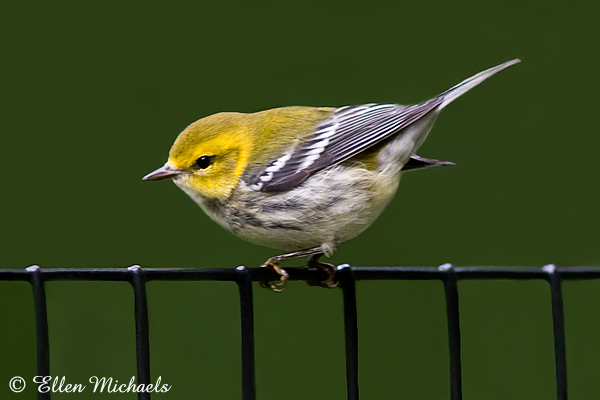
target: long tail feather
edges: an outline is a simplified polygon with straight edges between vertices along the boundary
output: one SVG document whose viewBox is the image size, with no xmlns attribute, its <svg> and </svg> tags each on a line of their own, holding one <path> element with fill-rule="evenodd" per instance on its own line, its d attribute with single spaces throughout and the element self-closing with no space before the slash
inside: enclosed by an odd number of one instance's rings
<svg viewBox="0 0 600 400">
<path fill-rule="evenodd" d="M 520 59 L 514 59 L 483 71 L 463 81 L 439 95 L 438 97 L 443 99 L 442 103 L 438 107 L 440 110 L 460 96 L 490 77 L 507 68 L 520 62 Z"/>
</svg>

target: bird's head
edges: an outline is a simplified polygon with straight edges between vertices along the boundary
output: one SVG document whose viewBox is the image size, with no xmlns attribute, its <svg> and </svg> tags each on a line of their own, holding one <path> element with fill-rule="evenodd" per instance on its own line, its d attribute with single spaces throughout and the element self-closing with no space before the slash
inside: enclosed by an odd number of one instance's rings
<svg viewBox="0 0 600 400">
<path fill-rule="evenodd" d="M 228 197 L 239 181 L 241 176 L 247 165 L 253 146 L 245 121 L 245 114 L 235 113 L 219 113 L 196 121 L 186 128 L 177 138 L 170 150 L 167 164 L 147 175 L 142 179 L 151 181 L 156 180 L 171 179 L 184 190 L 204 198 L 215 199 L 224 199 Z"/>
</svg>

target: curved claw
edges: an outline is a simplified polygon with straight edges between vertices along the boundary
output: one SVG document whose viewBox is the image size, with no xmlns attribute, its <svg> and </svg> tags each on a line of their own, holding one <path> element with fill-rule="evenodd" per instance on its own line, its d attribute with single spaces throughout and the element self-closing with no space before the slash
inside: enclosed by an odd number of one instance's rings
<svg viewBox="0 0 600 400">
<path fill-rule="evenodd" d="M 260 266 L 269 269 L 270 268 L 280 276 L 280 281 L 261 281 L 260 283 L 262 287 L 266 288 L 278 293 L 283 292 L 287 286 L 287 282 L 289 278 L 289 274 L 283 269 L 279 267 L 278 263 L 273 261 L 268 260 Z"/>
<path fill-rule="evenodd" d="M 324 280 L 319 282 L 313 281 L 308 281 L 309 285 L 314 286 L 318 286 L 326 288 L 336 288 L 339 284 L 339 282 L 335 280 L 336 270 L 335 266 L 331 264 L 318 261 L 318 256 L 309 258 L 308 267 L 318 268 L 322 270 L 328 274 L 328 278 Z"/>
</svg>

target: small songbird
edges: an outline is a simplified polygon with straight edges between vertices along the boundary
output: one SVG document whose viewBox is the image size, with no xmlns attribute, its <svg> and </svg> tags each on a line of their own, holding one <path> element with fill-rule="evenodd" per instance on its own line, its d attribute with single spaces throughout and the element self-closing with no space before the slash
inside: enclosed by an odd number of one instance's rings
<svg viewBox="0 0 600 400">
<path fill-rule="evenodd" d="M 282 107 L 249 114 L 229 112 L 218 113 L 201 119 L 188 126 L 177 138 L 170 151 L 167 164 L 145 176 L 144 180 L 170 179 L 185 192 L 216 222 L 239 237 L 253 243 L 290 252 L 270 258 L 261 266 L 273 268 L 281 276 L 279 281 L 267 285 L 274 290 L 281 291 L 289 275 L 278 264 L 282 261 L 297 257 L 310 257 L 308 265 L 325 269 L 330 276 L 323 285 L 334 286 L 334 271 L 330 265 L 317 261 L 321 254 L 330 257 L 339 244 L 355 237 L 370 226 L 392 199 L 397 189 L 401 172 L 453 163 L 420 157 L 415 152 L 426 137 L 440 111 L 458 97 L 493 75 L 519 62 L 515 59 L 478 73 L 428 101 L 410 106 L 371 103 L 334 108 L 324 107 Z"/>
</svg>

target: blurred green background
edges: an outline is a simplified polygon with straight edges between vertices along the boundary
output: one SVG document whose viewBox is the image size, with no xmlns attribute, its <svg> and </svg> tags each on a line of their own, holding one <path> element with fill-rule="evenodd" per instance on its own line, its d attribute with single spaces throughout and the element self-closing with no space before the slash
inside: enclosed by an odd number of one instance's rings
<svg viewBox="0 0 600 400">
<path fill-rule="evenodd" d="M 523 62 L 484 83 L 443 112 L 419 154 L 457 162 L 457 166 L 406 174 L 395 200 L 371 229 L 341 248 L 332 261 L 361 265 L 545 265 L 599 265 L 598 156 L 600 140 L 595 116 L 600 86 L 598 50 L 600 2 L 499 1 L 407 2 L 390 1 L 218 2 L 179 1 L 161 2 L 1 1 L 0 10 L 1 212 L 2 268 L 22 268 L 36 263 L 44 267 L 97 267 L 139 265 L 146 267 L 215 267 L 256 266 L 277 252 L 243 242 L 212 223 L 191 200 L 169 182 L 145 183 L 140 177 L 163 164 L 172 141 L 188 123 L 218 111 L 255 111 L 283 105 L 337 106 L 367 102 L 413 103 L 428 99 L 476 72 L 518 56 Z M 551 399 L 554 395 L 554 371 L 549 290 L 544 282 L 472 281 L 460 283 L 465 399 Z M 358 282 L 361 397 L 367 399 L 448 399 L 448 363 L 444 300 L 441 282 Z M 172 390 L 153 399 L 234 399 L 240 396 L 238 293 L 234 283 L 154 283 L 149 284 L 152 376 L 172 385 Z M 345 399 L 341 291 L 316 288 L 297 282 L 280 295 L 255 287 L 257 383 L 259 399 Z M 52 375 L 66 377 L 68 383 L 85 383 L 90 376 L 110 376 L 125 383 L 135 374 L 133 299 L 127 283 L 52 282 L 47 285 Z M 27 283 L 0 282 L 0 399 L 35 399 L 30 379 L 35 375 L 35 340 L 31 289 Z M 564 283 L 570 399 L 599 398 L 599 282 Z M 89 390 L 81 394 L 54 394 L 53 399 L 135 399 L 135 395 L 93 394 Z M 30 386 L 18 396 L 8 390 L 8 380 L 17 374 L 28 379 Z"/>
</svg>

